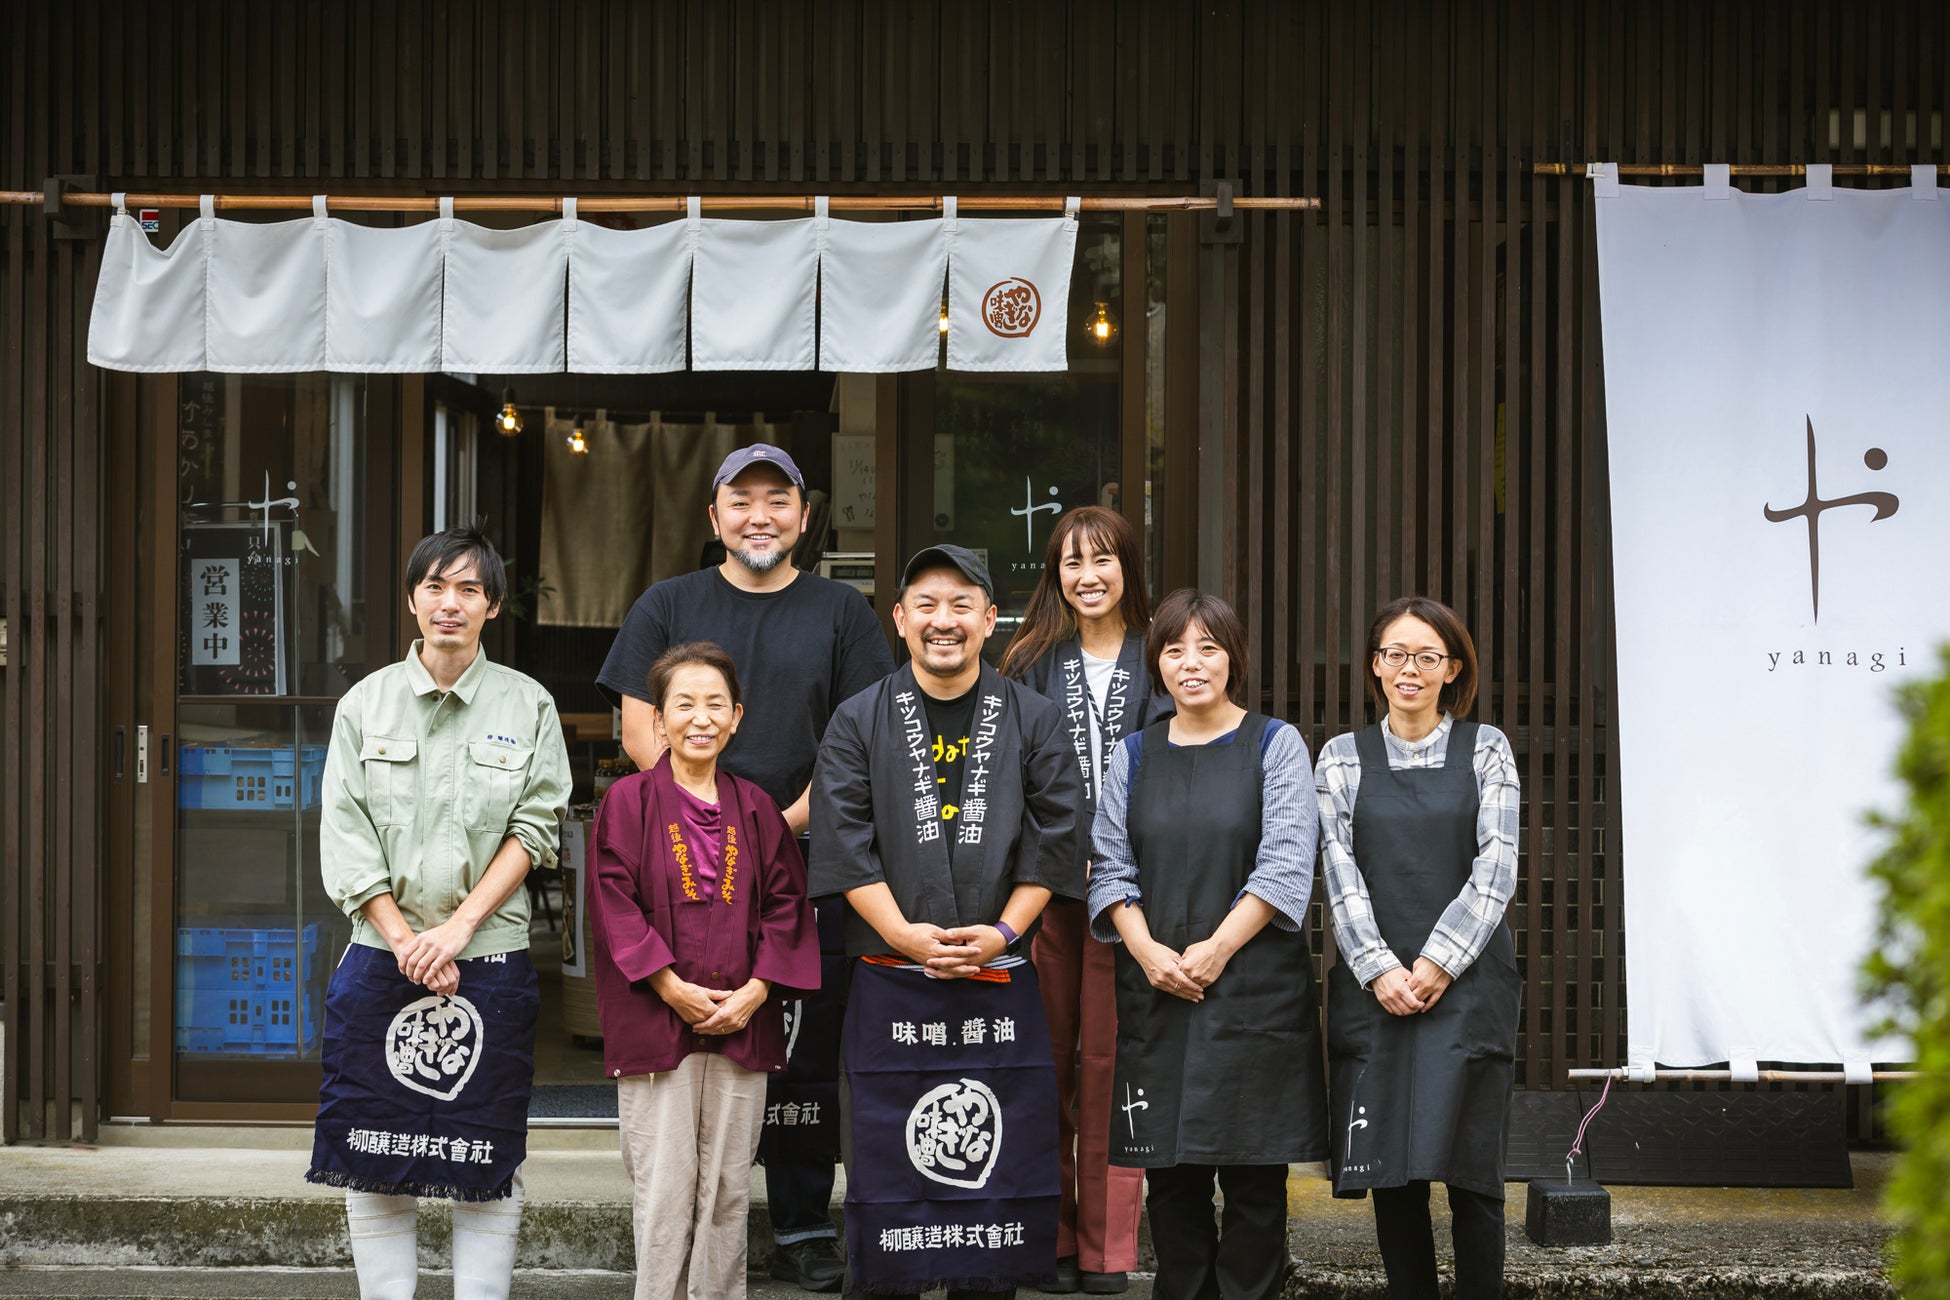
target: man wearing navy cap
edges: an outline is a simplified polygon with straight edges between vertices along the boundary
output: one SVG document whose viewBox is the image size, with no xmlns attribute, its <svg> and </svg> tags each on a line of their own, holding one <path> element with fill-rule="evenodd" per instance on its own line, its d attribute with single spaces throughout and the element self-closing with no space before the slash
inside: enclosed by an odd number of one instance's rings
<svg viewBox="0 0 1950 1300">
<path fill-rule="evenodd" d="M 904 569 L 895 622 L 910 651 L 910 662 L 836 711 L 820 749 L 814 787 L 810 893 L 849 901 L 845 950 L 853 966 L 842 1044 L 847 1171 L 846 1221 L 850 1291 L 893 1299 L 947 1286 L 949 1300 L 1014 1296 L 1016 1286 L 1054 1282 L 1059 1201 L 1055 1072 L 1034 968 L 1023 951 L 1048 900 L 1080 898 L 1086 886 L 1077 841 L 1084 788 L 1062 711 L 1053 701 L 985 664 L 979 652 L 998 622 L 992 582 L 982 557 L 960 546 L 938 545 L 919 551 Z"/>
<path fill-rule="evenodd" d="M 804 836 L 808 820 L 808 793 L 819 743 L 839 704 L 894 671 L 891 651 L 870 605 L 855 587 L 795 569 L 790 556 L 806 525 L 805 483 L 790 454 L 771 444 L 756 444 L 731 452 L 714 476 L 709 518 L 727 556 L 721 564 L 654 583 L 634 604 L 603 666 L 597 683 L 622 712 L 623 746 L 640 768 L 651 768 L 664 752 L 645 684 L 649 667 L 666 648 L 687 641 L 714 641 L 732 657 L 744 688 L 744 722 L 719 759 L 725 769 L 758 785 L 779 805 L 793 831 Z M 842 1007 L 842 906 L 834 899 L 818 907 L 826 980 L 820 996 L 788 1007 L 789 1065 L 770 1087 L 760 1156 L 767 1172 L 767 1198 L 775 1240 L 772 1274 L 811 1290 L 835 1290 L 844 1274 L 829 1209 L 838 1145 L 836 1044 Z"/>
</svg>

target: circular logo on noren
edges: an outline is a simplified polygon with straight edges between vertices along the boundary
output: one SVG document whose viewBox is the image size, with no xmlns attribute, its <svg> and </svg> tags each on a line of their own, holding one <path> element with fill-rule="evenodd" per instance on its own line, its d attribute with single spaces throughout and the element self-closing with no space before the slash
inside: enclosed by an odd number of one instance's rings
<svg viewBox="0 0 1950 1300">
<path fill-rule="evenodd" d="M 983 296 L 981 312 L 983 323 L 992 333 L 1005 338 L 1025 337 L 1031 333 L 1039 321 L 1041 312 L 1040 293 L 1032 282 L 1019 277 L 1011 277 L 992 285 Z"/>
</svg>

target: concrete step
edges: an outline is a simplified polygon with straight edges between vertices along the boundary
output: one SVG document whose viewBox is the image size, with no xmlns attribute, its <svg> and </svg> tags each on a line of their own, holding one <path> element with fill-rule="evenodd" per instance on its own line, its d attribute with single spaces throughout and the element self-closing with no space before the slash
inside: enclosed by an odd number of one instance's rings
<svg viewBox="0 0 1950 1300">
<path fill-rule="evenodd" d="M 310 1129 L 146 1127 L 107 1128 L 98 1147 L 0 1147 L 0 1269 L 343 1269 L 348 1262 L 341 1193 L 305 1183 Z M 1894 1296 L 1882 1270 L 1889 1231 L 1878 1206 L 1892 1157 L 1864 1152 L 1855 1157 L 1857 1186 L 1847 1191 L 1613 1187 L 1613 1245 L 1551 1251 L 1531 1245 L 1522 1228 L 1525 1187 L 1510 1186 L 1509 1296 L 1522 1297 L 1729 1296 L 1827 1300 Z M 525 1177 L 529 1192 L 519 1264 L 523 1269 L 628 1274 L 632 1261 L 629 1192 L 616 1152 L 614 1131 L 552 1128 L 533 1133 Z M 1289 1181 L 1290 1251 L 1298 1265 L 1285 1293 L 1290 1297 L 1385 1296 L 1368 1203 L 1333 1198 L 1318 1166 L 1298 1166 Z M 431 1269 L 445 1264 L 450 1215 L 445 1203 L 427 1202 L 422 1216 L 422 1262 Z M 752 1263 L 761 1271 L 770 1259 L 770 1240 L 762 1174 L 755 1173 L 751 1223 Z M 1446 1230 L 1438 1229 L 1438 1249 L 1447 1252 Z"/>
</svg>

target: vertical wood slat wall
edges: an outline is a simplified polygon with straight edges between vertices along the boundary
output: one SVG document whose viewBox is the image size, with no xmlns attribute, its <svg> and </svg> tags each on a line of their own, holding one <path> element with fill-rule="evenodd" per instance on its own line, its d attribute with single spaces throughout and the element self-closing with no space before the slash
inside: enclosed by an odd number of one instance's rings
<svg viewBox="0 0 1950 1300">
<path fill-rule="evenodd" d="M 1522 877 L 1512 916 L 1528 980 L 1521 1069 L 1529 1087 L 1561 1087 L 1563 1069 L 1622 1058 L 1623 941 L 1612 781 L 1609 537 L 1591 206 L 1586 182 L 1532 176 L 1535 161 L 1942 161 L 1950 21 L 1928 0 L 1380 0 L 1142 0 L 1068 5 L 1022 0 L 301 0 L 289 4 L 6 1 L 0 186 L 36 190 L 49 174 L 208 188 L 678 192 L 752 185 L 814 191 L 886 186 L 1180 192 L 1229 178 L 1249 192 L 1320 194 L 1323 212 L 1247 218 L 1241 242 L 1201 248 L 1174 234 L 1174 281 L 1197 259 L 1205 369 L 1204 441 L 1224 444 L 1220 565 L 1255 630 L 1255 687 L 1317 746 L 1367 716 L 1359 665 L 1367 615 L 1385 597 L 1414 588 L 1449 598 L 1475 629 L 1486 675 L 1482 714 L 1512 734 L 1525 782 Z M 38 214 L 9 207 L 0 223 L 0 591 L 11 647 L 0 677 L 0 978 L 6 1045 L 0 1138 L 68 1136 L 71 1107 L 94 1123 L 100 866 L 111 720 L 101 717 L 102 379 L 81 358 L 100 239 L 66 242 Z M 1196 499 L 1176 481 L 1166 504 Z"/>
</svg>

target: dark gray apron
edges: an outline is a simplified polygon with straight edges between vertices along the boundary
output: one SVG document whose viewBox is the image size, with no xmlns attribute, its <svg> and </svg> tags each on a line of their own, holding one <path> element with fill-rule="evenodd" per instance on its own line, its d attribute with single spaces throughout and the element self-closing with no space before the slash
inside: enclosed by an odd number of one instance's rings
<svg viewBox="0 0 1950 1300">
<path fill-rule="evenodd" d="M 1307 937 L 1269 924 L 1235 954 L 1198 1005 L 1151 987 L 1137 961 L 1120 944 L 1116 959 L 1117 1044 L 1110 1159 L 1116 1165 L 1152 1168 L 1181 1164 L 1258 1165 L 1319 1160 L 1325 1155 L 1325 1097 L 1317 999 Z M 1268 719 L 1249 713 L 1230 742 L 1172 748 L 1168 741 L 1169 718 L 1143 730 L 1141 766 L 1129 801 L 1128 828 L 1147 920 L 1154 938 L 1177 951 L 1212 934 L 1229 913 L 1254 866 L 1261 837 L 1262 735 Z"/>
<path fill-rule="evenodd" d="M 1504 1188 L 1504 1157 L 1521 989 L 1508 928 L 1500 924 L 1483 952 L 1427 1012 L 1401 1017 L 1390 1015 L 1341 963 L 1330 972 L 1328 1037 L 1332 1098 L 1335 1195 L 1359 1197 L 1369 1188 L 1388 1188 L 1419 1180 L 1439 1181 L 1501 1198 Z M 1454 722 L 1443 767 L 1391 771 L 1381 730 L 1371 726 L 1356 735 L 1361 774 L 1353 820 L 1353 855 L 1368 889 L 1381 936 L 1404 965 L 1412 966 L 1445 909 L 1462 892 L 1478 850 L 1476 826 L 1479 798 L 1473 764 L 1478 724 Z"/>
</svg>

